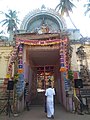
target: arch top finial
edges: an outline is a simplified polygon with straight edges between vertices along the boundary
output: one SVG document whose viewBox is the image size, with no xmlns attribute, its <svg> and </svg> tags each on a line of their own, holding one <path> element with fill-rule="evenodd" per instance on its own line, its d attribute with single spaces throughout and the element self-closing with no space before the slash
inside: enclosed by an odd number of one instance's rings
<svg viewBox="0 0 90 120">
<path fill-rule="evenodd" d="M 45 10 L 46 8 L 44 4 L 41 6 L 41 10 Z"/>
</svg>

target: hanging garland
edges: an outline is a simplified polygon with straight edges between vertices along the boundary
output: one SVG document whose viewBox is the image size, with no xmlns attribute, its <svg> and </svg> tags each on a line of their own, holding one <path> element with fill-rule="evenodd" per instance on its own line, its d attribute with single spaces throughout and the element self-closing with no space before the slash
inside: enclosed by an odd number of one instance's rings
<svg viewBox="0 0 90 120">
<path fill-rule="evenodd" d="M 10 52 L 10 58 L 7 70 L 6 78 L 4 80 L 4 85 L 8 83 L 8 81 L 12 76 L 12 68 L 13 70 L 12 66 L 13 68 L 13 63 L 14 63 L 17 57 L 18 48 L 20 44 L 19 42 L 16 42 L 16 45 L 12 52 L 11 54 Z"/>
<path fill-rule="evenodd" d="M 67 40 L 68 39 L 61 40 L 63 39 L 59 39 L 49 40 L 33 40 L 23 39 L 25 40 L 17 38 L 16 41 L 22 43 L 23 44 L 35 46 L 42 46 L 53 45 L 58 44 L 62 42 L 65 42 L 66 44 Z"/>
<path fill-rule="evenodd" d="M 65 39 L 64 43 L 63 40 L 60 44 L 60 72 L 67 72 L 68 68 L 68 58 L 67 60 L 68 56 L 67 58 L 68 54 L 67 55 L 68 50 L 67 52 L 68 48 L 67 46 L 68 44 L 68 40 Z"/>
</svg>

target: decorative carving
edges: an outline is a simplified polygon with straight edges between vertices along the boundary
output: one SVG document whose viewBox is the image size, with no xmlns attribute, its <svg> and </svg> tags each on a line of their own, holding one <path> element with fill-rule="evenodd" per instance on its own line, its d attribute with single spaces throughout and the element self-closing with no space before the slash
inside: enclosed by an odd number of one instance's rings
<svg viewBox="0 0 90 120">
<path fill-rule="evenodd" d="M 10 56 L 4 56 L 5 59 L 9 60 Z"/>
<path fill-rule="evenodd" d="M 57 23 L 59 28 L 59 25 L 62 30 L 66 30 L 67 26 L 66 28 L 66 24 L 64 19 L 61 15 L 60 17 L 60 14 L 53 9 L 45 8 L 43 5 L 42 9 L 37 9 L 30 12 L 26 15 L 22 22 L 20 29 L 24 30 L 28 30 L 26 29 L 30 26 L 28 26 L 31 20 L 32 22 L 32 20 L 37 21 L 37 19 L 36 19 L 37 17 L 39 21 L 40 17 L 39 19 L 40 15 L 43 20 L 42 16 L 43 17 L 44 16 L 45 18 L 45 15 L 47 19 L 50 18 L 51 18 L 52 22 L 54 19 Z"/>
<path fill-rule="evenodd" d="M 86 52 L 84 50 L 84 46 L 81 46 L 78 48 L 76 53 L 79 59 L 80 63 L 80 76 L 84 83 L 85 82 L 89 82 L 90 81 L 90 77 L 88 68 L 87 59 Z M 85 64 L 84 66 L 84 62 L 85 60 Z"/>
</svg>

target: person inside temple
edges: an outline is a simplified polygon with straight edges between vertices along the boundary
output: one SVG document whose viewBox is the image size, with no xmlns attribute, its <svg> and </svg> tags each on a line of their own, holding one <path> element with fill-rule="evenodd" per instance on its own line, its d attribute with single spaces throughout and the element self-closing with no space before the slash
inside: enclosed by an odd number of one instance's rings
<svg viewBox="0 0 90 120">
<path fill-rule="evenodd" d="M 29 110 L 29 84 L 30 83 L 26 82 L 24 90 L 24 95 L 25 105 L 28 112 Z"/>
</svg>

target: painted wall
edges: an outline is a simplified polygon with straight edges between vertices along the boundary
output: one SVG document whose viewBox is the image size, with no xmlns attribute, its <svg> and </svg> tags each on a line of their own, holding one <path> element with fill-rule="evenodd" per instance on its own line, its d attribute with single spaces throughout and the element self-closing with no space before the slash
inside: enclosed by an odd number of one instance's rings
<svg viewBox="0 0 90 120">
<path fill-rule="evenodd" d="M 10 55 L 10 53 L 13 49 L 13 47 L 11 46 L 0 46 L 0 79 L 2 79 L 6 77 L 7 68 Z"/>
</svg>

